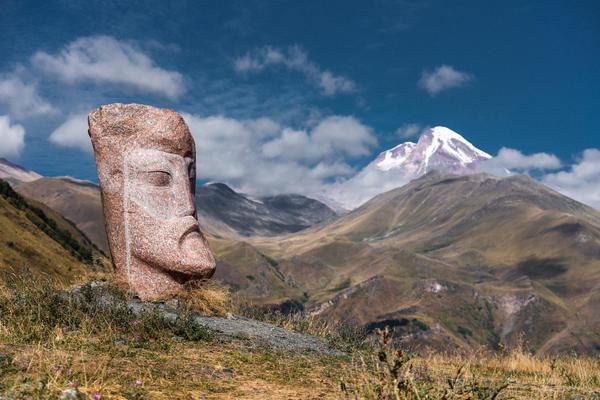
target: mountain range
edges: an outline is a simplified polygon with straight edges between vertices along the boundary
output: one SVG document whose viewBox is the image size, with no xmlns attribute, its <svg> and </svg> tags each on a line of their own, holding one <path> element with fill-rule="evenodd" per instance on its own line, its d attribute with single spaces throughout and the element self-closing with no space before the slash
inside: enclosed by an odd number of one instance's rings
<svg viewBox="0 0 600 400">
<path fill-rule="evenodd" d="M 259 305 L 290 304 L 331 320 L 345 320 L 371 330 L 388 324 L 395 327 L 396 338 L 411 347 L 430 346 L 445 349 L 470 349 L 483 346 L 492 349 L 515 346 L 521 339 L 534 352 L 546 354 L 569 351 L 600 353 L 600 317 L 596 311 L 600 306 L 600 213 L 525 176 L 497 177 L 475 171 L 491 157 L 448 128 L 436 127 L 423 133 L 417 143 L 406 142 L 381 154 L 365 168 L 411 176 L 412 182 L 378 195 L 347 214 L 339 215 L 319 201 L 295 194 L 256 198 L 236 192 L 222 183 L 205 184 L 197 190 L 198 215 L 218 261 L 215 278 L 228 284 L 239 296 Z M 67 216 L 102 249 L 103 226 L 98 189 L 93 183 L 66 178 L 40 178 L 27 182 L 11 181 L 18 192 Z"/>
<path fill-rule="evenodd" d="M 320 201 L 296 194 L 284 194 L 259 198 L 254 198 L 235 191 L 223 183 L 207 183 L 198 188 L 196 195 L 196 200 L 199 220 L 206 231 L 216 236 L 250 236 L 257 235 L 270 236 L 296 232 L 317 224 L 333 220 L 337 215 L 332 209 Z"/>
<path fill-rule="evenodd" d="M 296 194 L 285 194 L 255 198 L 239 193 L 222 183 L 209 183 L 198 187 L 196 198 L 199 218 L 204 231 L 216 237 L 241 237 L 255 235 L 270 236 L 296 232 L 316 224 L 333 220 L 338 215 L 333 210 L 320 201 Z M 69 177 L 43 177 L 36 173 L 0 160 L 0 172 L 5 164 L 5 170 L 18 172 L 6 176 L 13 184 L 17 192 L 28 198 L 46 205 L 74 223 L 84 233 L 103 251 L 108 255 L 108 246 L 104 225 L 99 187 L 92 182 L 79 180 Z M 27 177 L 26 181 L 21 181 L 18 177 Z"/>
</svg>

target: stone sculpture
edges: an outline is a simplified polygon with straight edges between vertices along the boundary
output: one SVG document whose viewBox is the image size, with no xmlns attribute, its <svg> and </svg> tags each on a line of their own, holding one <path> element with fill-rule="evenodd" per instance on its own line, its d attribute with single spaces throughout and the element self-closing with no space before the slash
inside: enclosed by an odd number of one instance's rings
<svg viewBox="0 0 600 400">
<path fill-rule="evenodd" d="M 204 236 L 199 229 L 195 203 L 195 143 L 183 118 L 176 111 L 135 104 L 110 104 L 93 111 L 88 115 L 89 133 L 93 145 L 101 190 L 104 215 L 110 250 L 116 273 L 126 279 L 131 289 L 143 300 L 159 300 L 174 296 L 186 281 L 210 278 L 215 271 L 215 262 Z"/>
</svg>

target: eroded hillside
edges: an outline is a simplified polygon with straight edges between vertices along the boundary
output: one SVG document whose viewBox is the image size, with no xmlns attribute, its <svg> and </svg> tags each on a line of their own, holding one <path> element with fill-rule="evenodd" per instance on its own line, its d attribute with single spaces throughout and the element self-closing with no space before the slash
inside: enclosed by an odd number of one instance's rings
<svg viewBox="0 0 600 400">
<path fill-rule="evenodd" d="M 498 178 L 483 174 L 457 176 L 433 172 L 401 188 L 379 195 L 358 209 L 326 226 L 274 240 L 256 239 L 251 244 L 274 260 L 289 285 L 309 295 L 305 305 L 312 312 L 336 318 L 351 318 L 367 326 L 395 325 L 400 336 L 408 342 L 432 344 L 437 347 L 512 346 L 522 334 L 533 350 L 544 352 L 568 351 L 597 352 L 600 348 L 600 318 L 593 314 L 600 304 L 600 212 L 559 194 L 525 176 Z"/>
</svg>

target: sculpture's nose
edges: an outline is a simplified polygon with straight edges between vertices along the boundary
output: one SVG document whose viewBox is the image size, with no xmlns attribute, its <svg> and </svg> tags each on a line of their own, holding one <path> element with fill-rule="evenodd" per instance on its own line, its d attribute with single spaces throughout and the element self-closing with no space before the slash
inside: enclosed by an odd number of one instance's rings
<svg viewBox="0 0 600 400">
<path fill-rule="evenodd" d="M 186 193 L 184 203 L 182 209 L 182 216 L 195 216 L 196 214 L 196 207 L 194 195 L 192 191 L 190 190 L 189 189 Z"/>
</svg>

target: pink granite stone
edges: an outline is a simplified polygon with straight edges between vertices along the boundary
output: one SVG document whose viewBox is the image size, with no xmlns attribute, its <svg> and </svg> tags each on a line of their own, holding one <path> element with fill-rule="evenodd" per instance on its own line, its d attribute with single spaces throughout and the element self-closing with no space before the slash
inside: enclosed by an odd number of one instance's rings
<svg viewBox="0 0 600 400">
<path fill-rule="evenodd" d="M 204 236 L 199 229 L 195 203 L 195 143 L 183 118 L 176 111 L 135 104 L 110 104 L 93 111 L 88 115 L 89 133 L 93 145 L 101 190 L 104 215 L 110 250 L 116 273 L 126 279 L 130 287 L 143 300 L 161 300 L 174 296 L 186 281 L 211 278 L 215 270 L 215 262 Z"/>
</svg>

